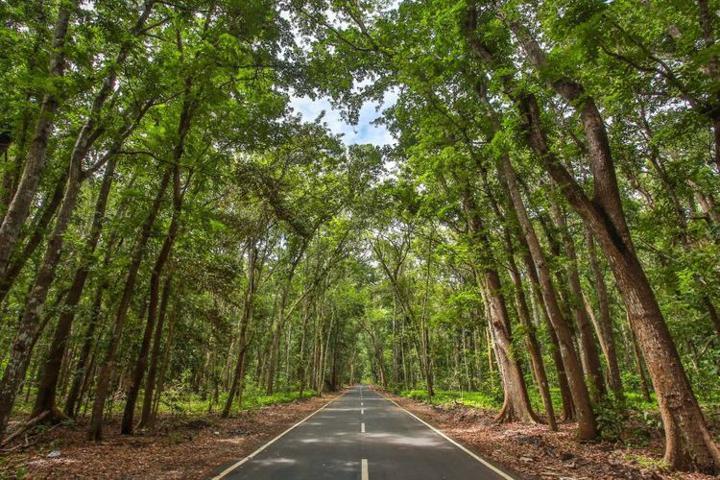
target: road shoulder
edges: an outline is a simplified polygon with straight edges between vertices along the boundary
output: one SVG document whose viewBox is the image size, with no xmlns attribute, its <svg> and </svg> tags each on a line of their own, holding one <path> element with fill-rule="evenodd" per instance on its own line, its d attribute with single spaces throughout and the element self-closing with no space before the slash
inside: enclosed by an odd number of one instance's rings
<svg viewBox="0 0 720 480">
<path fill-rule="evenodd" d="M 0 478 L 36 478 L 59 479 L 70 478 L 87 479 L 207 479 L 222 470 L 222 465 L 231 465 L 334 398 L 334 394 L 243 412 L 226 420 L 217 416 L 167 417 L 160 418 L 157 431 L 130 436 L 120 435 L 117 419 L 107 425 L 105 441 L 97 444 L 86 440 L 85 425 L 60 426 L 47 434 L 35 445 L 26 449 L 4 454 L 0 462 Z"/>
<path fill-rule="evenodd" d="M 593 479 L 656 480 L 672 476 L 654 468 L 633 464 L 633 455 L 639 453 L 639 449 L 633 449 L 605 442 L 582 444 L 574 439 L 574 424 L 561 424 L 559 432 L 550 432 L 545 425 L 531 425 L 518 423 L 498 424 L 495 420 L 496 413 L 458 405 L 440 407 L 379 391 L 377 391 L 438 429 L 473 452 L 517 478 L 558 479 L 570 480 Z M 684 480 L 707 480 L 711 478 L 700 474 L 684 474 Z"/>
</svg>

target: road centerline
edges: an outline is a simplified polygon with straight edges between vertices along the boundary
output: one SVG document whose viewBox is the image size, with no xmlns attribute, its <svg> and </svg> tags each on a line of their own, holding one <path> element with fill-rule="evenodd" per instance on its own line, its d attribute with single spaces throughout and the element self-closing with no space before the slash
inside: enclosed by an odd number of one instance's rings
<svg viewBox="0 0 720 480">
<path fill-rule="evenodd" d="M 331 404 L 346 395 L 349 391 L 349 389 L 329 401 L 278 435 L 257 449 L 249 455 L 228 467 L 210 480 L 221 480 L 236 470 L 241 466 L 261 453 L 266 449 L 290 432 L 308 420 L 315 415 L 327 408 Z"/>
<path fill-rule="evenodd" d="M 427 423 L 416 418 L 389 398 L 370 389 L 363 395 L 373 402 L 373 432 L 369 433 L 364 416 L 364 408 L 360 408 L 361 418 L 356 418 L 358 403 L 364 388 L 358 386 L 347 390 L 348 394 L 326 404 L 323 411 L 308 422 L 302 421 L 290 428 L 300 426 L 285 436 L 273 441 L 229 468 L 213 479 L 234 480 L 369 480 L 369 461 L 373 460 L 373 478 L 391 478 L 395 480 L 463 480 L 473 478 L 488 480 L 512 480 L 511 476 L 487 464 L 457 443 L 450 440 Z M 356 422 L 360 423 L 359 431 Z"/>
</svg>

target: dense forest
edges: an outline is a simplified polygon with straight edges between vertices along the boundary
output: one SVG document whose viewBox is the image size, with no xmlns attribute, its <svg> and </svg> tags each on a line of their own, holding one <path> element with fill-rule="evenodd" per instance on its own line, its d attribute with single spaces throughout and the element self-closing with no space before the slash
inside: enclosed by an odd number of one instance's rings
<svg viewBox="0 0 720 480">
<path fill-rule="evenodd" d="M 0 368 L 0 436 L 5 446 L 32 427 L 76 421 L 97 442 L 113 427 L 128 435 L 152 429 L 158 417 L 174 412 L 232 416 L 251 405 L 284 401 L 335 390 L 361 381 L 403 395 L 427 400 L 470 397 L 497 412 L 497 422 L 539 423 L 551 431 L 571 422 L 578 441 L 613 440 L 631 416 L 654 417 L 664 436 L 664 465 L 675 470 L 720 474 L 720 453 L 713 425 L 720 403 L 720 100 L 720 2 L 711 0 L 186 0 L 7 0 L 0 2 Z M 393 135 L 388 145 L 352 144 L 332 131 L 324 115 L 307 119 L 293 109 L 294 98 L 327 99 L 349 124 L 357 123 L 363 105 L 381 105 L 376 121 Z"/>
</svg>

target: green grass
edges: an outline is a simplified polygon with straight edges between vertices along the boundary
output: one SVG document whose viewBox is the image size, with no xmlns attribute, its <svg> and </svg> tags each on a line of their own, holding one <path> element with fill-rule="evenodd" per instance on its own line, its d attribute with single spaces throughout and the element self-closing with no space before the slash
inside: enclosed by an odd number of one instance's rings
<svg viewBox="0 0 720 480">
<path fill-rule="evenodd" d="M 404 397 L 422 401 L 438 405 L 457 403 L 474 408 L 491 409 L 497 409 L 501 406 L 493 396 L 485 392 L 476 391 L 472 392 L 467 392 L 448 390 L 436 390 L 431 402 L 428 399 L 427 390 L 406 390 L 399 392 L 399 395 Z"/>
<path fill-rule="evenodd" d="M 494 410 L 499 410 L 502 405 L 502 398 L 487 391 L 473 391 L 441 390 L 436 389 L 434 396 L 430 402 L 426 389 L 416 389 L 414 390 L 406 390 L 398 392 L 400 396 L 437 405 L 443 405 L 457 403 L 470 407 Z M 626 392 L 626 408 L 640 412 L 657 412 L 657 405 L 653 396 L 649 402 L 644 400 L 640 392 Z M 544 406 L 538 390 L 534 387 L 529 389 L 531 403 L 534 409 L 539 412 L 544 412 Z M 551 398 L 556 414 L 562 411 L 562 400 L 559 388 L 551 388 Z"/>
<path fill-rule="evenodd" d="M 163 395 L 163 399 L 160 404 L 159 409 L 159 413 L 163 414 L 196 415 L 204 415 L 209 413 L 210 399 L 203 399 L 194 394 L 180 394 L 170 391 Z M 289 403 L 302 398 L 311 398 L 315 396 L 315 392 L 307 391 L 301 397 L 297 391 L 285 391 L 277 392 L 272 395 L 267 395 L 256 391 L 250 390 L 243 393 L 242 410 L 252 410 L 268 406 Z M 224 405 L 227 398 L 226 395 L 220 395 L 218 402 L 212 405 L 212 413 L 216 413 L 220 411 Z M 237 412 L 237 400 L 236 398 L 233 411 Z"/>
<path fill-rule="evenodd" d="M 243 402 L 243 407 L 249 409 L 272 405 L 287 403 L 303 398 L 311 398 L 315 396 L 315 392 L 307 391 L 301 397 L 296 390 L 289 392 L 277 392 L 272 395 L 260 395 L 248 398 Z"/>
<path fill-rule="evenodd" d="M 158 408 L 160 415 L 174 415 L 191 416 L 208 415 L 210 398 L 203 399 L 200 395 L 191 392 L 169 389 L 164 393 Z M 297 391 L 285 391 L 277 392 L 272 395 L 265 395 L 264 392 L 248 389 L 243 396 L 242 410 L 251 410 L 273 405 L 289 403 L 302 398 L 311 398 L 317 395 L 312 391 L 305 391 L 301 398 Z M 29 415 L 33 407 L 34 391 L 28 402 L 24 402 L 24 395 L 19 398 L 13 410 L 14 415 Z M 116 415 L 121 413 L 124 406 L 124 399 L 112 402 L 110 414 Z M 212 413 L 218 413 L 222 408 L 227 398 L 226 394 L 221 394 L 217 402 L 212 407 Z M 142 396 L 137 403 L 138 409 L 142 404 Z M 234 406 L 233 412 L 237 412 L 237 399 Z"/>
</svg>

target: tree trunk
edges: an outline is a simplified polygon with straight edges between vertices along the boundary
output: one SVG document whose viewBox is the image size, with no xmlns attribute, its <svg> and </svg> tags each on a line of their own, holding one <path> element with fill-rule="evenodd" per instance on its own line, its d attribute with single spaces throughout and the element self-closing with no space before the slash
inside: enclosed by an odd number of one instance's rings
<svg viewBox="0 0 720 480">
<path fill-rule="evenodd" d="M 43 98 L 38 114 L 33 136 L 29 147 L 21 177 L 0 227 L 0 273 L 4 274 L 8 268 L 8 264 L 17 242 L 21 228 L 28 216 L 46 161 L 47 146 L 54 124 L 54 117 L 59 104 L 55 89 L 51 89 Z M 77 0 L 61 3 L 55 26 L 49 68 L 50 80 L 56 80 L 64 76 L 65 60 L 65 47 L 70 17 L 77 4 Z M 4 430 L 4 423 L 1 418 L 5 416 L 4 410 L 0 412 L 0 435 Z M 0 405 L 4 409 L 7 405 Z"/>
<path fill-rule="evenodd" d="M 88 361 L 92 352 L 96 340 L 95 335 L 97 328 L 100 322 L 102 302 L 105 291 L 109 286 L 109 282 L 107 278 L 100 278 L 97 285 L 86 331 L 83 337 L 83 343 L 77 363 L 75 367 L 71 387 L 66 399 L 64 411 L 66 415 L 72 418 L 76 417 L 79 406 L 78 401 L 80 397 L 91 371 Z M 110 263 L 113 255 L 113 249 L 114 239 L 111 239 L 108 243 L 103 264 L 103 272 Z"/>
<path fill-rule="evenodd" d="M 50 417 L 60 418 L 64 416 L 57 411 L 56 398 L 59 371 L 62 364 L 62 359 L 65 354 L 67 342 L 75 315 L 75 311 L 80 299 L 89 273 L 91 260 L 99 240 L 116 164 L 117 157 L 113 155 L 107 164 L 96 205 L 91 228 L 86 244 L 81 264 L 76 273 L 67 296 L 55 330 L 50 350 L 46 358 L 32 414 L 33 417 L 41 414 L 46 411 L 50 411 Z"/>
<path fill-rule="evenodd" d="M 605 357 L 608 365 L 608 383 L 616 398 L 621 401 L 624 401 L 624 393 L 613 333 L 609 299 L 604 277 L 598 261 L 591 230 L 586 229 L 586 239 L 591 269 L 598 302 L 599 317 L 595 317 L 594 325 Z M 588 310 L 592 312 L 592 308 L 588 301 Z"/>
<path fill-rule="evenodd" d="M 515 262 L 511 240 L 507 234 L 506 242 L 508 247 L 509 273 L 514 286 L 516 307 L 519 319 L 526 331 L 525 340 L 526 345 L 530 358 L 534 376 L 541 396 L 548 420 L 548 425 L 553 432 L 558 430 L 557 424 L 551 397 L 549 387 L 545 366 L 539 343 L 537 339 L 535 326 L 532 322 L 519 271 Z"/>
<path fill-rule="evenodd" d="M 158 305 L 160 300 L 160 281 L 166 264 L 171 254 L 179 229 L 182 204 L 182 195 L 180 191 L 180 181 L 179 162 L 180 158 L 176 158 L 174 165 L 174 190 L 173 212 L 170 225 L 162 246 L 152 270 L 150 284 L 148 313 L 141 345 L 129 385 L 121 427 L 121 434 L 132 434 L 134 426 L 134 419 L 135 407 L 146 368 L 150 345 L 157 318 Z"/>
<path fill-rule="evenodd" d="M 157 379 L 158 364 L 160 357 L 163 329 L 172 283 L 172 271 L 166 277 L 161 300 L 158 318 L 158 324 L 154 334 L 153 345 L 145 388 L 141 417 L 139 428 L 154 426 L 154 417 L 152 410 L 152 405 Z M 217 391 L 217 380 L 215 386 Z"/>
<path fill-rule="evenodd" d="M 108 347 L 104 357 L 98 377 L 93 405 L 92 415 L 88 432 L 89 439 L 97 441 L 102 440 L 102 425 L 106 400 L 110 389 L 110 384 L 115 368 L 115 358 L 123 332 L 128 310 L 134 289 L 139 268 L 159 210 L 173 171 L 173 167 L 168 167 L 165 171 L 158 186 L 156 195 L 141 229 L 140 234 L 134 245 L 122 294 L 116 312 L 112 331 Z"/>
<path fill-rule="evenodd" d="M 247 334 L 249 326 L 253 319 L 255 295 L 257 287 L 257 281 L 256 277 L 258 265 L 258 258 L 257 240 L 253 239 L 248 250 L 248 271 L 247 276 L 248 284 L 246 290 L 242 316 L 238 338 L 238 356 L 233 375 L 231 385 L 225 405 L 222 414 L 223 417 L 228 417 L 231 410 L 235 394 L 239 390 L 239 386 L 243 381 L 245 369 L 245 360 L 247 349 Z"/>
<path fill-rule="evenodd" d="M 643 399 L 647 402 L 651 401 L 651 397 L 648 378 L 647 378 L 641 350 L 635 334 L 630 327 L 630 340 L 631 338 L 633 356 L 634 360 L 640 380 L 641 393 L 643 394 Z M 630 320 L 628 316 L 627 320 L 629 325 Z"/>
<path fill-rule="evenodd" d="M 574 241 L 568 230 L 566 215 L 562 208 L 553 201 L 552 208 L 556 223 L 560 230 L 560 234 L 568 260 L 567 271 L 570 289 L 570 296 L 568 300 L 575 317 L 580 343 L 580 351 L 583 359 L 583 363 L 586 367 L 586 372 L 592 385 L 591 396 L 597 401 L 604 397 L 606 392 L 600 359 L 593 334 L 593 327 L 584 305 L 583 296 Z"/>
<path fill-rule="evenodd" d="M 583 86 L 571 79 L 560 77 L 550 82 L 551 86 L 578 111 L 589 147 L 589 155 L 594 184 L 594 198 L 590 200 L 548 148 L 540 117 L 540 108 L 533 94 L 523 94 L 518 103 L 527 126 L 529 144 L 540 158 L 549 174 L 558 184 L 570 203 L 583 218 L 601 245 L 612 269 L 629 316 L 631 327 L 636 334 L 652 379 L 664 425 L 666 447 L 665 460 L 675 469 L 716 473 L 720 472 L 720 452 L 710 433 L 652 289 L 635 251 L 626 222 L 616 178 L 615 168 L 603 119 L 592 97 L 585 92 Z M 544 52 L 523 26 L 513 22 L 513 29 L 536 68 L 542 69 L 546 63 Z"/>
<path fill-rule="evenodd" d="M 511 325 L 501 282 L 500 275 L 493 267 L 497 261 L 492 257 L 490 243 L 477 206 L 468 185 L 463 186 L 461 194 L 463 211 L 466 217 L 471 241 L 482 272 L 481 285 L 487 299 L 489 321 L 496 346 L 496 354 L 499 362 L 504 394 L 504 403 L 497 420 L 504 422 L 522 421 L 527 422 L 533 422 L 537 420 L 531 406 L 523 374 L 512 344 Z"/>
<path fill-rule="evenodd" d="M 48 242 L 41 266 L 35 279 L 34 284 L 27 300 L 13 344 L 10 358 L 6 366 L 0 386 L 0 437 L 4 433 L 10 413 L 13 407 L 18 389 L 25 376 L 26 370 L 31 356 L 35 338 L 38 334 L 38 328 L 39 320 L 42 314 L 42 309 L 55 274 L 55 269 L 61 257 L 65 231 L 69 225 L 79 194 L 81 183 L 81 162 L 87 151 L 84 146 L 76 147 L 70 163 L 68 179 L 62 203 L 57 217 L 55 226 Z"/>
<path fill-rule="evenodd" d="M 162 355 L 162 360 L 159 368 L 155 393 L 153 400 L 152 415 L 154 420 L 157 416 L 166 378 L 168 368 L 172 359 L 175 327 L 179 313 L 180 307 L 176 299 L 173 304 L 173 308 L 168 319 L 168 331 Z"/>
<path fill-rule="evenodd" d="M 500 159 L 499 172 L 511 200 L 522 231 L 525 238 L 540 281 L 541 292 L 553 327 L 557 335 L 564 367 L 568 377 L 571 392 L 578 419 L 578 437 L 583 440 L 588 440 L 596 438 L 598 434 L 597 426 L 587 387 L 584 381 L 582 369 L 574 345 L 572 334 L 567 321 L 559 306 L 557 295 L 545 257 L 521 196 L 515 172 L 508 156 L 504 154 Z"/>
<path fill-rule="evenodd" d="M 650 373 L 664 424 L 666 446 L 665 459 L 674 469 L 699 471 L 712 473 L 720 471 L 720 453 L 710 434 L 654 294 L 629 238 L 623 233 L 627 230 L 622 209 L 611 202 L 590 201 L 568 172 L 562 167 L 548 147 L 541 121 L 539 107 L 534 95 L 523 95 L 517 103 L 525 119 L 529 143 L 570 203 L 581 216 L 602 246 L 614 275 L 629 316 L 631 327 L 636 334 Z M 609 158 L 591 155 L 597 176 L 611 171 L 614 179 L 614 166 Z M 596 199 L 610 194 L 619 197 L 616 184 L 612 192 L 612 182 L 606 180 L 601 188 L 596 191 Z M 604 138 L 604 124 L 595 117 L 587 119 L 591 132 L 602 132 L 599 137 Z M 597 111 L 593 105 L 586 110 Z"/>
<path fill-rule="evenodd" d="M 15 280 L 22 270 L 37 248 L 44 240 L 47 228 L 55 215 L 63 199 L 67 177 L 65 173 L 57 183 L 54 191 L 51 197 L 43 202 L 45 206 L 41 213 L 37 216 L 32 229 L 32 233 L 21 251 L 12 261 L 8 266 L 5 272 L 0 273 L 0 303 L 4 300 L 14 284 Z"/>
</svg>

